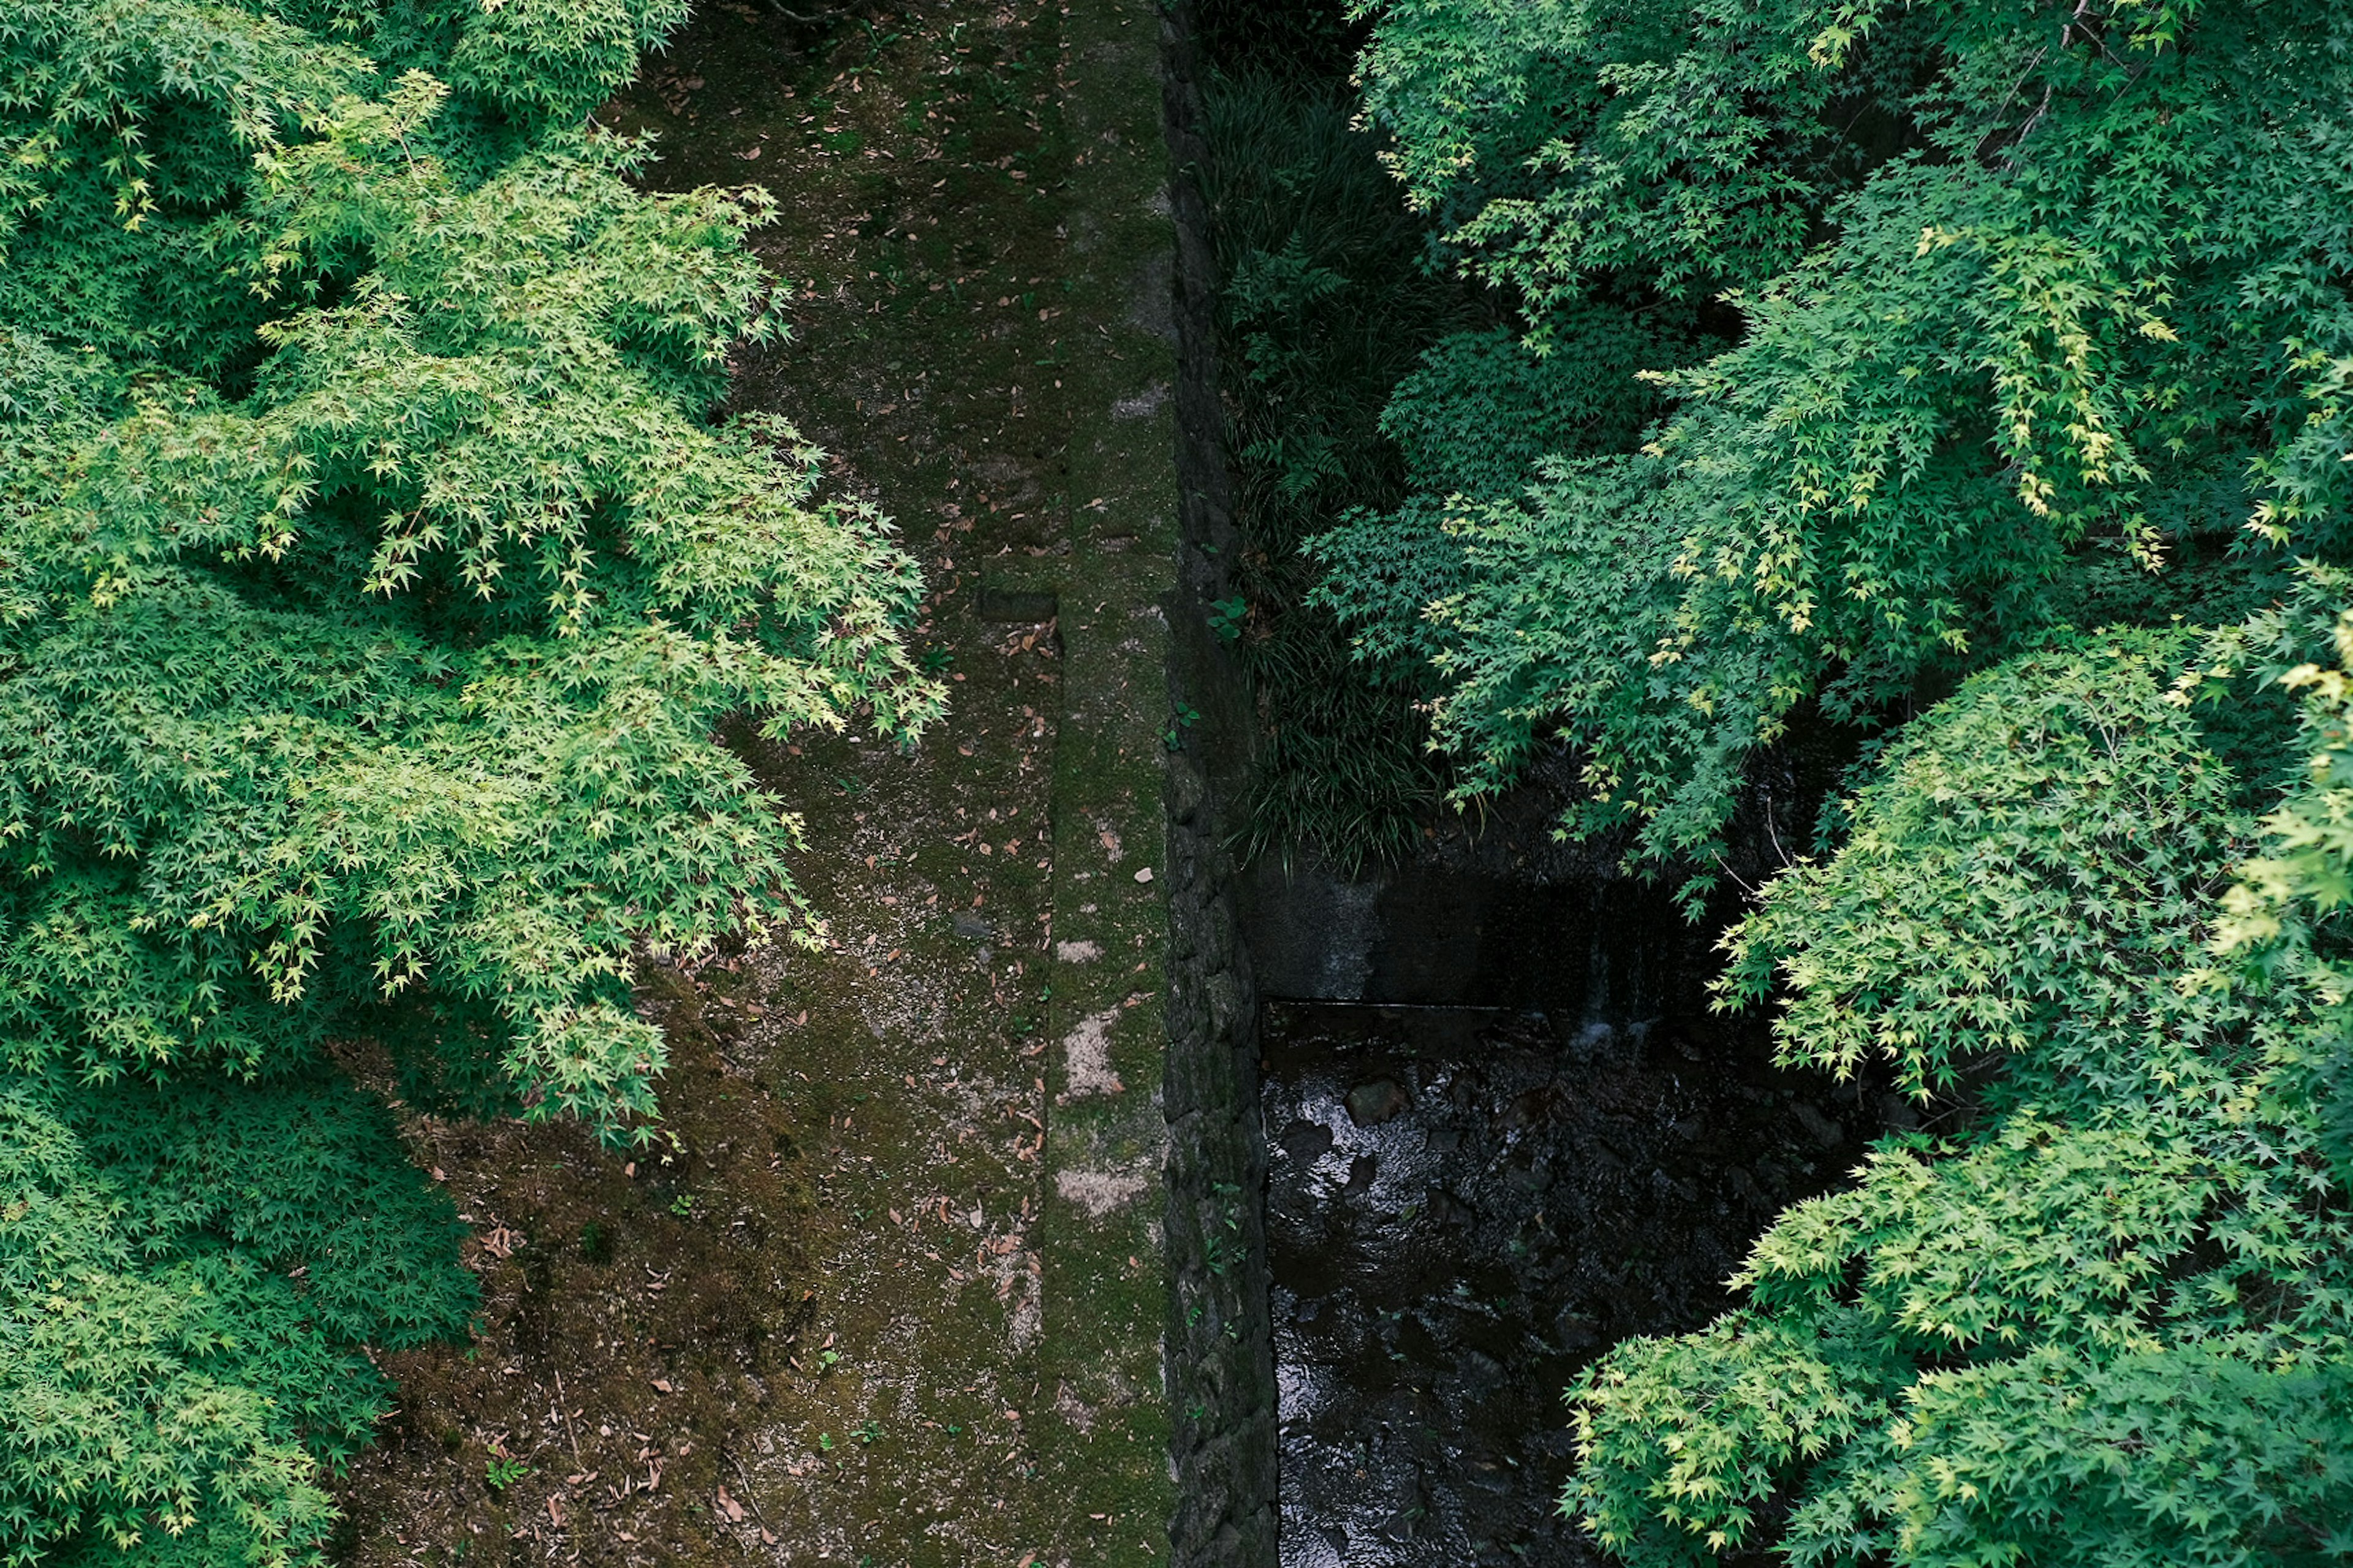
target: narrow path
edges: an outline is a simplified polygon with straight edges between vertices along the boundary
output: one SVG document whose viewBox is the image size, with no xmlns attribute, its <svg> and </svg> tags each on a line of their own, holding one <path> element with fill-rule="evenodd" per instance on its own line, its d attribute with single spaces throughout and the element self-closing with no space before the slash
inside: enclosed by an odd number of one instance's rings
<svg viewBox="0 0 2353 1568">
<path fill-rule="evenodd" d="M 1154 291 L 1166 289 L 1147 196 L 1159 175 L 1150 6 L 1117 0 L 873 7 L 825 38 L 746 4 L 707 8 L 606 119 L 661 134 L 659 185 L 768 182 L 782 208 L 757 247 L 793 289 L 790 340 L 745 353 L 734 404 L 783 416 L 829 455 L 827 492 L 860 497 L 896 519 L 933 586 L 921 640 L 954 685 L 952 717 L 910 755 L 855 735 L 744 745 L 806 825 L 803 888 L 830 922 L 823 951 L 765 948 L 650 984 L 674 1039 L 666 1143 L 626 1160 L 572 1132 L 413 1115 L 412 1137 L 469 1215 L 487 1300 L 477 1347 L 393 1357 L 404 1409 L 345 1489 L 351 1563 L 889 1564 L 1151 1563 L 1165 1555 L 1165 1415 L 1159 1407 L 1158 1111 L 1158 609 L 1170 518 Z"/>
</svg>

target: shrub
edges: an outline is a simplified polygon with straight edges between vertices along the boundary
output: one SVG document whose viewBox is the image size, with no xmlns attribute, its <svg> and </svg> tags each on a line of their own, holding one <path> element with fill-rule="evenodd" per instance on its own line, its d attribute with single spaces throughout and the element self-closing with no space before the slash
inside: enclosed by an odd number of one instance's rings
<svg viewBox="0 0 2353 1568">
<path fill-rule="evenodd" d="M 1998 667 L 1907 729 L 1851 805 L 1853 836 L 1830 860 L 1786 870 L 1728 940 L 1727 1002 L 1788 989 L 1776 1028 L 1780 1060 L 1848 1072 L 1878 1056 L 1932 1112 L 1928 1130 L 1882 1141 L 1848 1190 L 1798 1205 L 1776 1221 L 1734 1281 L 1747 1302 L 1699 1334 L 1620 1345 L 1575 1390 L 1582 1464 L 1567 1500 L 1604 1544 L 1640 1563 L 1686 1563 L 1768 1543 L 1799 1564 L 2323 1562 L 2353 1552 L 2353 1381 L 2346 1356 L 2353 1235 L 2307 1069 L 2342 1037 L 2341 997 L 2274 973 L 2215 966 L 2209 947 L 2234 940 L 2215 898 L 2254 837 L 2173 677 L 2194 648 L 2183 636 L 2116 631 Z"/>
<path fill-rule="evenodd" d="M 577 1115 L 614 1140 L 648 1136 L 665 1048 L 630 994 L 636 963 L 815 924 L 790 878 L 798 823 L 713 736 L 723 717 L 748 712 L 769 731 L 861 722 L 912 739 L 943 700 L 899 640 L 920 593 L 915 567 L 870 508 L 818 499 L 818 456 L 776 420 L 711 418 L 734 343 L 774 334 L 766 279 L 741 240 L 770 210 L 757 190 L 648 196 L 629 184 L 645 151 L 582 123 L 684 8 L 675 0 L 336 5 L 113 0 L 14 6 L 0 21 L 0 1535 L 15 1561 L 310 1562 L 329 1512 L 315 1475 L 364 1441 L 385 1392 L 358 1349 L 459 1331 L 470 1300 L 448 1221 L 371 1109 L 327 1078 L 321 1046 L 339 1033 L 382 1037 L 410 1071 L 532 1116 Z"/>
</svg>

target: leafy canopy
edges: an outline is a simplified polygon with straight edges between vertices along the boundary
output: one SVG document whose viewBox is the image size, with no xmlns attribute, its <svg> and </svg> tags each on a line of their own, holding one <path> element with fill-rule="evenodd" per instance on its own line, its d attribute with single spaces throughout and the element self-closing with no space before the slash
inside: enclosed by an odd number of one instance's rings
<svg viewBox="0 0 2353 1568">
<path fill-rule="evenodd" d="M 712 419 L 733 344 L 775 334 L 767 280 L 742 241 L 771 208 L 757 190 L 650 196 L 629 184 L 646 152 L 583 123 L 685 9 L 678 0 L 31 2 L 0 15 L 0 1544 L 9 1562 L 310 1563 L 332 1513 L 315 1475 L 364 1442 L 385 1392 L 357 1350 L 459 1331 L 472 1300 L 447 1215 L 371 1108 L 322 1065 L 327 1038 L 374 1034 L 423 1088 L 643 1138 L 666 1054 L 630 994 L 637 962 L 818 924 L 792 884 L 797 821 L 713 735 L 746 712 L 768 731 L 863 722 L 912 740 L 943 700 L 899 641 L 920 591 L 914 566 L 870 508 L 818 497 L 818 456 L 774 419 Z"/>
<path fill-rule="evenodd" d="M 1726 1000 L 1762 994 L 1778 974 L 1790 996 L 1775 1026 L 1781 1060 L 1851 1070 L 1871 1055 L 1945 1110 L 1927 1131 L 1883 1140 L 1848 1190 L 1797 1205 L 1767 1231 L 1734 1282 L 1746 1302 L 1699 1334 L 1621 1344 L 1573 1391 L 1583 1462 L 1567 1499 L 1603 1543 L 1642 1563 L 1692 1563 L 1764 1543 L 1805 1564 L 2231 1563 L 2342 1561 L 2353 1552 L 2353 1238 L 2315 1075 L 2343 1038 L 2343 1002 L 2281 974 L 2215 965 L 2210 949 L 2234 942 L 2216 897 L 2253 834 L 2178 688 L 2183 637 L 2117 631 L 2002 665 L 1908 728 L 1852 805 L 1854 836 L 1831 859 L 1787 870 L 1727 941 Z"/>
<path fill-rule="evenodd" d="M 1642 444 L 1563 440 L 1567 474 L 1478 508 L 1356 520 L 1326 541 L 1335 598 L 1357 617 L 1369 650 L 1419 640 L 1438 656 L 1437 740 L 1464 761 L 1463 794 L 1498 788 L 1535 748 L 1565 741 L 1587 759 L 1578 828 L 1636 823 L 1646 854 L 1707 854 L 1738 790 L 1741 763 L 1806 701 L 1856 724 L 2024 646 L 2054 624 L 2238 615 L 2276 585 L 2276 570 L 2232 539 L 2334 551 L 2348 479 L 2341 463 L 2352 133 L 2344 117 L 2348 16 L 2330 5 L 1592 6 L 1569 1 L 1403 0 L 1383 7 L 1364 68 L 1368 112 L 1397 137 L 1392 163 L 1465 269 L 1515 292 L 1531 345 L 1574 353 L 1578 323 L 1596 308 L 1693 325 L 1692 359 L 1665 344 L 1648 369 L 1676 406 Z M 1641 658 L 1546 609 L 1549 585 L 1569 578 L 1617 581 Z M 1398 535 L 1438 595 L 1362 596 L 1351 580 Z"/>
<path fill-rule="evenodd" d="M 460 1227 L 448 1199 L 406 1163 L 381 1107 L 315 1072 L 261 1089 L 204 1081 L 90 1090 L 52 1076 L 0 1078 L 0 1331 L 12 1348 L 0 1362 L 0 1552 L 11 1564 L 121 1559 L 191 1567 L 300 1562 L 333 1517 L 316 1474 L 370 1442 L 390 1390 L 360 1345 L 405 1346 L 460 1331 L 474 1305 L 473 1279 L 445 1262 Z"/>
<path fill-rule="evenodd" d="M 868 713 L 886 731 L 911 733 L 938 707 L 938 688 L 913 673 L 894 632 L 918 594 L 915 570 L 870 510 L 813 501 L 816 456 L 773 421 L 702 422 L 733 340 L 765 331 L 759 273 L 739 239 L 766 211 L 756 194 L 646 197 L 623 183 L 634 153 L 611 139 L 550 133 L 487 180 L 464 184 L 427 146 L 448 94 L 413 73 L 375 97 L 322 105 L 308 139 L 262 150 L 237 221 L 251 243 L 244 284 L 280 300 L 244 394 L 18 331 L 7 397 L 14 535 L 1 589 L 11 609 L 0 702 L 0 926 L 12 932 L 0 1037 L 20 1066 L 59 1061 L 88 1079 L 192 1060 L 252 1072 L 351 1022 L 348 1005 L 373 994 L 427 1006 L 452 1048 L 492 1057 L 534 1109 L 617 1121 L 649 1112 L 662 1048 L 628 1003 L 635 952 L 685 952 L 783 919 L 809 929 L 786 867 L 794 825 L 711 734 L 722 715 L 750 708 L 774 730 Z"/>
</svg>

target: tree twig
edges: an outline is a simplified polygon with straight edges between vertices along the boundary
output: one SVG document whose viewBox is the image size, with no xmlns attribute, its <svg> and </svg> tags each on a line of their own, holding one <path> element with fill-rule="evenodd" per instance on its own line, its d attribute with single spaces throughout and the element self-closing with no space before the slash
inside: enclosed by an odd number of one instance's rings
<svg viewBox="0 0 2353 1568">
<path fill-rule="evenodd" d="M 726 1446 L 721 1445 L 717 1451 L 727 1459 L 737 1474 L 744 1494 L 742 1500 L 764 1530 L 773 1533 L 772 1527 L 768 1526 L 754 1495 L 754 1490 L 740 1460 Z"/>
<path fill-rule="evenodd" d="M 563 1415 L 572 1452 L 577 1466 L 584 1463 L 578 1451 L 576 1435 L 562 1382 L 560 1371 L 554 1373 L 556 1391 L 559 1398 L 559 1411 Z"/>
</svg>

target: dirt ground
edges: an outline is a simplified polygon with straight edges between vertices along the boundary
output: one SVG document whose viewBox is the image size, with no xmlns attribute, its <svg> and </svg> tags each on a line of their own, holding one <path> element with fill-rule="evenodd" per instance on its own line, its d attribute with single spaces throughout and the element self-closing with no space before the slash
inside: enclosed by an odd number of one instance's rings
<svg viewBox="0 0 2353 1568">
<path fill-rule="evenodd" d="M 661 1143 L 633 1156 L 602 1150 L 576 1129 L 403 1116 L 413 1149 L 469 1219 L 484 1302 L 474 1343 L 384 1357 L 400 1384 L 399 1406 L 344 1481 L 337 1558 L 353 1565 L 792 1563 L 863 1565 L 1049 1562 L 1030 1423 L 1039 1405 L 1039 1261 L 1033 1247 L 1047 1101 L 1045 1005 L 1051 837 L 1046 819 L 1060 679 L 1054 625 L 980 618 L 983 574 L 1070 548 L 1060 531 L 1070 416 L 1062 405 L 1061 146 L 1054 95 L 1061 44 L 1056 0 L 873 5 L 828 28 L 745 4 L 708 6 L 601 118 L 662 137 L 653 184 L 769 183 L 783 216 L 754 243 L 790 289 L 791 341 L 744 356 L 734 402 L 783 414 L 833 456 L 832 484 L 894 515 L 934 586 L 920 641 L 954 689 L 952 716 L 912 754 L 853 735 L 750 752 L 807 827 L 801 883 L 831 923 L 828 952 L 764 949 L 648 978 L 648 1005 L 669 1021 L 674 1055 Z"/>
</svg>

